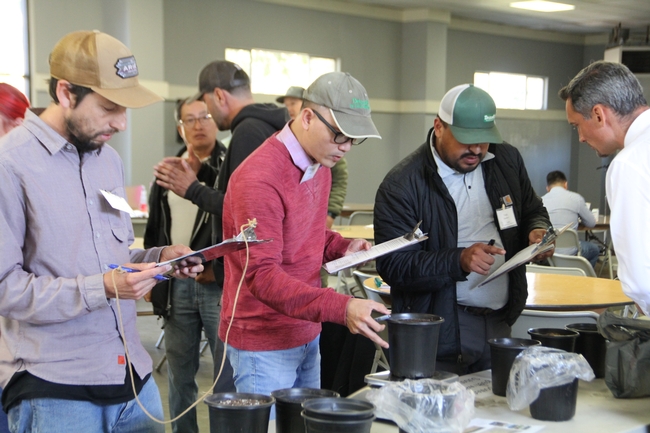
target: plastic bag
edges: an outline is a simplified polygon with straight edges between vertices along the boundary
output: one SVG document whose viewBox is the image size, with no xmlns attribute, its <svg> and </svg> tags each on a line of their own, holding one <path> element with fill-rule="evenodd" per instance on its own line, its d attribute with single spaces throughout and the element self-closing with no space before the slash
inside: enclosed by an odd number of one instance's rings
<svg viewBox="0 0 650 433">
<path fill-rule="evenodd" d="M 510 373 L 506 395 L 510 410 L 520 410 L 527 407 L 538 398 L 540 390 L 552 387 L 568 384 L 577 378 L 591 382 L 595 376 L 593 371 L 583 356 L 579 354 L 542 346 L 533 346 L 522 351 L 515 360 Z"/>
<path fill-rule="evenodd" d="M 636 319 L 637 311 L 636 306 L 627 306 L 625 307 L 611 307 L 601 314 L 598 321 L 598 327 L 601 334 L 609 340 L 607 344 L 605 379 L 606 384 L 616 398 L 633 398 L 650 396 L 650 320 Z"/>
<path fill-rule="evenodd" d="M 458 433 L 462 432 L 474 416 L 474 393 L 458 382 L 448 383 L 431 379 L 407 380 L 388 384 L 383 387 L 369 391 L 366 398 L 376 405 L 375 415 L 380 418 L 393 420 L 400 428 L 409 433 L 428 433 L 434 431 L 438 433 Z"/>
</svg>

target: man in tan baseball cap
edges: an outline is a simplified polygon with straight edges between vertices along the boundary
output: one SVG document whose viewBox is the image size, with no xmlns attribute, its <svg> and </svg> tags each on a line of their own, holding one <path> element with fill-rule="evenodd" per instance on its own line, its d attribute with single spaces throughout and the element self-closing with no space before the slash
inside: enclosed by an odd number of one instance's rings
<svg viewBox="0 0 650 433">
<path fill-rule="evenodd" d="M 134 240 L 130 217 L 115 204 L 125 197 L 124 168 L 117 152 L 106 143 L 115 133 L 126 129 L 126 107 L 143 107 L 162 99 L 139 85 L 137 64 L 131 52 L 115 38 L 97 31 L 81 31 L 66 35 L 57 43 L 50 57 L 51 73 L 50 94 L 54 100 L 39 117 L 28 111 L 24 122 L 0 140 L 0 291 L 0 347 L 0 385 L 3 389 L 3 408 L 17 432 L 71 432 L 164 432 L 164 425 L 150 419 L 137 404 L 134 391 L 148 412 L 159 419 L 164 418 L 160 395 L 152 374 L 152 361 L 140 342 L 136 326 L 136 300 L 142 298 L 171 267 L 154 265 L 192 251 L 186 246 L 178 245 L 141 250 L 129 249 Z M 204 266 L 185 263 L 173 270 L 175 278 L 195 277 Z"/>
</svg>

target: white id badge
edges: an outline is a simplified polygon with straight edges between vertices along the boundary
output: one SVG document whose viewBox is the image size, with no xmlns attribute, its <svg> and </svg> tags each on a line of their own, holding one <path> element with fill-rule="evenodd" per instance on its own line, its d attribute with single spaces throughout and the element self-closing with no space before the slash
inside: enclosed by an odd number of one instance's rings
<svg viewBox="0 0 650 433">
<path fill-rule="evenodd" d="M 511 228 L 517 226 L 517 224 L 513 208 L 511 207 L 505 207 L 497 210 L 496 211 L 499 224 L 500 230 Z"/>
</svg>

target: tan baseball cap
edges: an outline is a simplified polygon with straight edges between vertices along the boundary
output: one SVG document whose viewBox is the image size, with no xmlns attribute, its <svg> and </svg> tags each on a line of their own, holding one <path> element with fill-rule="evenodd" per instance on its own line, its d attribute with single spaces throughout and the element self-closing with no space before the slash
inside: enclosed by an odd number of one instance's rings
<svg viewBox="0 0 650 433">
<path fill-rule="evenodd" d="M 90 88 L 95 92 L 116 104 L 129 108 L 141 108 L 164 99 L 139 84 L 138 77 L 138 70 L 135 58 L 129 49 L 118 40 L 107 34 L 95 30 L 71 32 L 58 41 L 50 55 L 50 75 L 55 78 L 68 81 L 73 84 Z"/>
</svg>

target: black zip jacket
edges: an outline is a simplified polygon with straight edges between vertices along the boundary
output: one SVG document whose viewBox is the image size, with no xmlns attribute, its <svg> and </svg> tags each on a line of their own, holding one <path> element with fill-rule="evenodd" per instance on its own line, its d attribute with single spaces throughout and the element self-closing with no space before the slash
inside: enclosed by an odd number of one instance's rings
<svg viewBox="0 0 650 433">
<path fill-rule="evenodd" d="M 149 248 L 159 246 L 171 245 L 171 215 L 167 197 L 170 192 L 158 185 L 153 181 L 149 197 L 149 215 L 144 235 L 144 247 Z M 210 246 L 212 241 L 212 233 L 209 213 L 198 208 L 192 231 L 189 248 L 196 250 Z M 217 141 L 209 160 L 203 163 L 197 177 L 199 182 L 203 182 L 207 185 L 213 185 L 227 149 L 221 142 Z M 154 313 L 165 317 L 169 309 L 169 281 L 158 283 L 154 288 L 152 294 L 152 302 L 154 309 Z M 186 150 L 185 145 L 176 155 L 181 157 Z"/>
<path fill-rule="evenodd" d="M 377 191 L 374 212 L 374 228 L 376 244 L 410 233 L 418 222 L 422 221 L 421 230 L 429 235 L 427 240 L 377 259 L 377 271 L 391 287 L 392 311 L 435 314 L 444 317 L 438 345 L 438 360 L 454 363 L 461 358 L 456 292 L 456 282 L 466 280 L 467 273 L 462 270 L 460 263 L 461 248 L 457 247 L 458 224 L 456 206 L 437 170 L 430 146 L 432 128 L 424 144 L 402 161 L 388 173 Z M 490 144 L 489 150 L 496 158 L 482 162 L 485 185 L 497 222 L 496 209 L 501 207 L 500 197 L 510 195 L 518 226 L 499 231 L 508 259 L 529 244 L 528 235 L 533 229 L 546 228 L 551 224 L 546 209 L 532 187 L 519 151 L 506 142 L 498 144 Z M 506 320 L 511 326 L 523 310 L 527 297 L 527 284 L 524 265 L 509 272 L 509 292 Z"/>
</svg>

